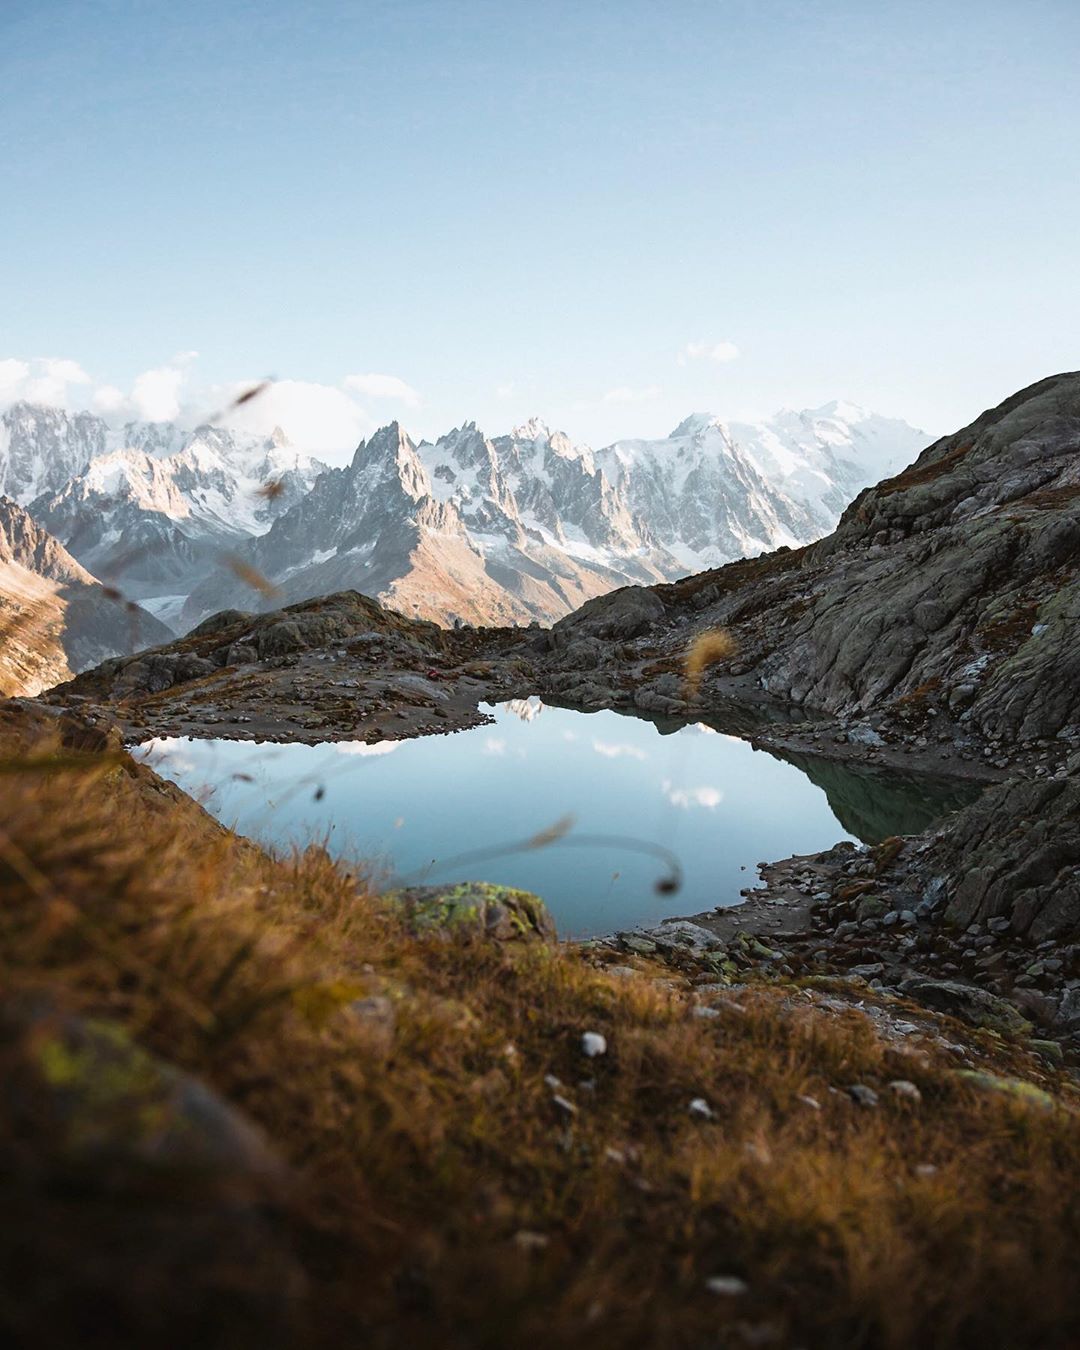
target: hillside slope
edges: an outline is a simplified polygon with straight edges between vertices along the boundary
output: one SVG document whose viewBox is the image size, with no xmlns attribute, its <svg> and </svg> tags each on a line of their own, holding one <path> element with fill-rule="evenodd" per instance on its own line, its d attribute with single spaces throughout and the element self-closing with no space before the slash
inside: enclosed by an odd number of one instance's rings
<svg viewBox="0 0 1080 1350">
<path fill-rule="evenodd" d="M 25 510 L 9 499 L 0 497 L 0 694 L 34 694 L 110 657 L 172 638 L 171 631 L 139 607 L 113 597 L 55 539 L 33 521 Z"/>
<path fill-rule="evenodd" d="M 19 851 L 0 841 L 0 1203 L 0 1332 L 14 1345 L 75 1346 L 106 1337 L 110 1346 L 258 1350 L 361 1346 L 378 1350 L 524 1346 L 642 1350 L 717 1346 L 1065 1350 L 1080 1336 L 1077 1087 L 1018 1031 L 992 1034 L 852 980 L 796 976 L 747 958 L 745 943 L 697 954 L 673 945 L 646 956 L 555 944 L 534 899 L 501 889 L 481 891 L 488 926 L 456 895 L 376 898 L 319 850 L 277 861 L 218 826 L 184 794 L 123 754 L 117 737 L 74 719 L 0 706 L 0 814 Z"/>
</svg>

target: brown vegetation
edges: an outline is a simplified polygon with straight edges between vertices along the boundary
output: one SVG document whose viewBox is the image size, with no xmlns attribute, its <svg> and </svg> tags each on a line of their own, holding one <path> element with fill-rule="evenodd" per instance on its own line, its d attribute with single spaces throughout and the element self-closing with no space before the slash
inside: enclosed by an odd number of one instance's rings
<svg viewBox="0 0 1080 1350">
<path fill-rule="evenodd" d="M 712 629 L 700 633 L 693 639 L 685 655 L 684 668 L 688 698 L 696 697 L 705 672 L 715 666 L 732 659 L 738 653 L 738 643 L 731 633 L 723 629 Z"/>
<path fill-rule="evenodd" d="M 979 1091 L 956 1074 L 947 1055 L 888 1046 L 857 1013 L 825 1015 L 792 986 L 756 984 L 713 998 L 717 1017 L 695 1017 L 685 974 L 642 959 L 632 977 L 607 971 L 583 950 L 409 934 L 401 917 L 318 851 L 278 862 L 220 829 L 192 803 L 91 732 L 24 732 L 9 720 L 0 796 L 0 984 L 6 996 L 43 988 L 65 1008 L 120 1024 L 141 1046 L 199 1076 L 259 1124 L 299 1178 L 287 1226 L 308 1281 L 299 1312 L 305 1343 L 393 1347 L 812 1345 L 816 1347 L 1069 1346 L 1080 1336 L 1075 1290 L 1080 1270 L 1080 1138 L 1075 1111 Z M 0 1237 L 0 1256 L 45 1245 L 32 1223 Z M 1006 1070 L 1031 1061 L 1004 1043 L 978 1032 Z M 20 1290 L 0 1293 L 0 1326 L 17 1324 Z M 880 1107 L 858 1106 L 845 1090 L 857 1082 L 878 1090 Z M 606 1036 L 607 1054 L 586 1059 L 580 1039 L 589 1030 Z M 746 1281 L 742 1294 L 709 1290 L 718 1275 Z M 895 1079 L 911 1080 L 921 1102 L 888 1090 Z"/>
</svg>

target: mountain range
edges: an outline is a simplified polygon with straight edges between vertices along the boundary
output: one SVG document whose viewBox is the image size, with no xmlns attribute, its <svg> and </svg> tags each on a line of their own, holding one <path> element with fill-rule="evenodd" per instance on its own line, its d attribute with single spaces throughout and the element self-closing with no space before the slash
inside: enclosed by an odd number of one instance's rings
<svg viewBox="0 0 1080 1350">
<path fill-rule="evenodd" d="M 112 425 L 94 416 L 19 402 L 0 415 L 0 491 L 24 509 L 90 577 L 104 581 L 180 633 L 222 608 L 260 609 L 353 587 L 402 611 L 444 623 L 514 624 L 557 620 L 590 598 L 625 584 L 663 581 L 782 546 L 794 547 L 825 535 L 856 492 L 907 465 L 927 439 L 914 427 L 839 401 L 803 412 L 784 411 L 760 423 L 726 422 L 705 413 L 688 417 L 666 438 L 621 440 L 594 452 L 534 418 L 504 435 L 488 437 L 471 421 L 432 441 L 416 442 L 394 421 L 360 444 L 348 465 L 334 469 L 298 451 L 279 430 L 264 438 L 211 424 L 188 429 L 171 422 Z"/>
</svg>

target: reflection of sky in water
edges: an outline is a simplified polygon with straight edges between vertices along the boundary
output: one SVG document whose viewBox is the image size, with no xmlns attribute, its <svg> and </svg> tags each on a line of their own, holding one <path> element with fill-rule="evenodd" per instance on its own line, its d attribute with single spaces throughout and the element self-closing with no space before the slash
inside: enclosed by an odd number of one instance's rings
<svg viewBox="0 0 1080 1350">
<path fill-rule="evenodd" d="M 345 742 L 308 746 L 213 740 L 160 739 L 143 747 L 155 768 L 204 801 L 213 814 L 244 833 L 281 846 L 323 839 L 337 855 L 373 861 L 382 879 L 457 880 L 467 876 L 521 886 L 543 895 L 565 935 L 596 933 L 739 901 L 739 889 L 756 880 L 756 861 L 819 850 L 846 836 L 823 794 L 799 769 L 705 726 L 689 726 L 663 737 L 652 723 L 608 712 L 579 713 L 521 700 L 494 710 L 498 723 L 445 736 L 376 744 Z M 654 884 L 665 872 L 661 861 L 615 845 L 592 848 L 555 845 L 456 868 L 440 864 L 459 854 L 527 839 L 569 814 L 575 819 L 571 835 L 618 835 L 668 849 L 678 857 L 686 880 L 677 896 L 657 895 Z"/>
</svg>

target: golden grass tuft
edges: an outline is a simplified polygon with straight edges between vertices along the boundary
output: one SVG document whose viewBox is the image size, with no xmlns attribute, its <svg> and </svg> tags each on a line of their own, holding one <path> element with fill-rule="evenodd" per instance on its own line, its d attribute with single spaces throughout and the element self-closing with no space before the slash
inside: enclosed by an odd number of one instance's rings
<svg viewBox="0 0 1080 1350">
<path fill-rule="evenodd" d="M 80 764 L 53 735 L 0 749 L 33 756 L 33 773 L 0 775 L 0 986 L 6 994 L 45 989 L 70 1010 L 119 1022 L 147 1049 L 196 1074 L 259 1124 L 300 1179 L 289 1227 L 309 1284 L 301 1315 L 304 1344 L 426 1347 L 597 1346 L 618 1350 L 752 1343 L 825 1347 L 1054 1347 L 1078 1342 L 1080 1132 L 1073 1110 L 1040 1111 L 980 1092 L 957 1077 L 949 1056 L 887 1044 L 858 1013 L 825 1015 L 794 988 L 742 987 L 709 1021 L 692 1015 L 691 985 L 678 971 L 633 957 L 637 974 L 619 977 L 581 949 L 410 936 L 399 917 L 317 849 L 277 861 L 219 828 L 187 798 L 129 760 Z M 878 1110 L 857 1108 L 843 1090 L 858 1081 L 882 1093 Z M 712 1275 L 740 1276 L 748 1292 L 726 1299 L 706 1289 Z M 587 1061 L 579 1048 L 583 1031 L 602 1032 L 608 1053 Z M 916 1106 L 886 1090 L 897 1077 L 915 1081 L 923 1100 Z M 544 1076 L 555 1075 L 577 1114 L 560 1114 Z M 0 1327 L 18 1312 L 18 1288 L 0 1294 Z M 687 1107 L 696 1096 L 709 1101 L 713 1119 L 693 1119 Z M 33 1250 L 33 1229 L 4 1235 L 0 1239 Z M 375 1002 L 378 1018 L 357 1010 L 357 999 Z"/>
<path fill-rule="evenodd" d="M 703 676 L 708 669 L 723 662 L 731 660 L 738 652 L 738 642 L 731 633 L 723 629 L 711 629 L 696 635 L 687 650 L 684 660 L 684 670 L 688 697 L 693 698 L 697 696 Z"/>
</svg>

